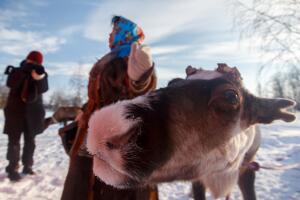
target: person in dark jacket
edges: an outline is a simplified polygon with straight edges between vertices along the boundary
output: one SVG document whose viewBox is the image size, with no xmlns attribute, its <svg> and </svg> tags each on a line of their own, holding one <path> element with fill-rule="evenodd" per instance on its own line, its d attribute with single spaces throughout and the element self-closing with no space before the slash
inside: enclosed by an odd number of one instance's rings
<svg viewBox="0 0 300 200">
<path fill-rule="evenodd" d="M 43 56 L 39 51 L 31 51 L 28 55 L 25 60 L 21 62 L 20 67 L 16 67 L 8 66 L 5 72 L 8 75 L 6 83 L 10 90 L 6 105 L 4 109 L 5 123 L 3 132 L 8 135 L 8 142 L 7 159 L 9 163 L 5 170 L 8 174 L 8 178 L 13 181 L 17 181 L 21 179 L 21 177 L 18 171 L 20 156 L 20 139 L 23 132 L 24 134 L 24 144 L 22 157 L 23 169 L 22 173 L 33 175 L 34 171 L 32 170 L 33 162 L 33 156 L 35 148 L 35 136 L 43 132 L 45 111 L 43 105 L 42 94 L 48 90 L 48 79 L 44 67 L 42 66 Z"/>
<path fill-rule="evenodd" d="M 133 98 L 155 89 L 156 85 L 156 78 L 150 50 L 148 46 L 141 45 L 144 38 L 144 34 L 141 28 L 131 21 L 121 16 L 113 16 L 112 21 L 113 29 L 109 37 L 109 46 L 111 51 L 96 62 L 90 72 L 88 87 L 88 101 L 79 120 L 79 125 L 75 140 L 71 150 L 69 170 L 66 178 L 62 195 L 61 200 L 149 200 L 158 200 L 157 186 L 132 189 L 125 189 L 121 190 L 106 184 L 94 176 L 93 171 L 93 157 L 86 151 L 85 140 L 87 132 L 89 119 L 94 111 L 103 107 L 121 100 Z"/>
</svg>

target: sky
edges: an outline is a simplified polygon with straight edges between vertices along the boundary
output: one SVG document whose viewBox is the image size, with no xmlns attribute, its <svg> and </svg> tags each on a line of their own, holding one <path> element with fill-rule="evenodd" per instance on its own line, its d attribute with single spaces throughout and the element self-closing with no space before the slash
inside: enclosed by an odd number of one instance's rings
<svg viewBox="0 0 300 200">
<path fill-rule="evenodd" d="M 233 30 L 233 7 L 225 0 L 162 0 L 71 0 L 0 0 L 0 72 L 8 65 L 18 66 L 31 50 L 40 50 L 44 55 L 44 65 L 49 75 L 50 90 L 48 96 L 53 92 L 59 90 L 68 93 L 72 92 L 70 85 L 70 77 L 77 73 L 82 74 L 87 83 L 88 73 L 95 62 L 109 51 L 108 44 L 108 36 L 111 30 L 110 22 L 113 15 L 121 15 L 137 23 L 144 31 L 146 37 L 144 43 L 151 48 L 158 78 L 158 87 L 164 87 L 170 79 L 177 77 L 185 78 L 185 68 L 189 65 L 206 69 L 215 69 L 218 63 L 226 63 L 230 66 L 235 66 L 240 70 L 246 88 L 255 93 L 256 83 L 256 74 L 261 62 L 258 50 L 252 47 L 250 42 L 246 39 L 240 40 L 238 30 Z"/>
</svg>

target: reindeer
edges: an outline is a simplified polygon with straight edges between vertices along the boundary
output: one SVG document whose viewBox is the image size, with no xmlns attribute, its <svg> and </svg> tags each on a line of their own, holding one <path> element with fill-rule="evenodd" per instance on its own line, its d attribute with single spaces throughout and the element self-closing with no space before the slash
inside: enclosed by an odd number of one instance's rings
<svg viewBox="0 0 300 200">
<path fill-rule="evenodd" d="M 48 128 L 51 125 L 56 123 L 60 123 L 63 122 L 65 127 L 65 124 L 66 126 L 68 120 L 74 120 L 79 113 L 81 112 L 81 108 L 76 106 L 68 106 L 70 107 L 65 106 L 61 106 L 55 111 L 51 117 L 49 117 L 45 118 L 44 123 L 44 130 Z"/>
<path fill-rule="evenodd" d="M 203 187 L 209 189 L 215 198 L 224 197 L 229 195 L 234 185 L 238 183 L 240 171 L 247 154 L 253 146 L 256 137 L 254 125 L 259 123 L 268 124 L 279 119 L 289 123 L 294 120 L 295 116 L 284 109 L 295 105 L 294 101 L 283 99 L 260 98 L 253 95 L 243 87 L 241 76 L 236 68 L 231 68 L 224 64 L 220 64 L 215 71 L 200 70 L 185 80 L 178 79 L 168 86 L 131 100 L 120 101 L 94 112 L 90 119 L 87 140 L 87 147 L 94 160 L 93 172 L 105 182 L 118 188 L 124 188 L 135 187 L 179 180 L 194 181 L 199 181 Z"/>
<path fill-rule="evenodd" d="M 49 117 L 45 118 L 44 123 L 44 130 L 48 128 L 50 125 L 63 122 L 64 126 L 63 127 L 59 129 L 58 133 L 61 138 L 64 149 L 68 155 L 73 143 L 73 142 L 76 136 L 77 128 L 77 122 L 73 120 L 75 120 L 79 115 L 82 112 L 80 107 L 72 106 L 66 107 L 68 106 L 61 106 L 55 111 L 51 117 Z M 69 121 L 70 120 L 74 121 L 73 122 L 67 125 L 67 121 Z"/>
<path fill-rule="evenodd" d="M 241 191 L 244 200 L 256 200 L 255 185 L 255 170 L 250 168 L 246 166 L 242 166 L 240 170 L 238 181 L 238 185 Z M 246 152 L 243 163 L 248 164 L 246 163 L 250 163 L 255 160 L 255 156 L 261 143 L 261 133 L 258 125 L 253 128 L 250 128 L 247 130 L 251 132 L 247 134 L 254 134 L 254 139 L 252 144 L 248 151 Z M 205 200 L 206 198 L 206 190 L 205 186 L 200 182 L 202 181 L 197 180 L 192 183 L 192 186 L 193 196 L 195 200 Z M 204 75 L 205 72 L 200 68 L 200 69 L 195 68 L 189 65 L 186 69 L 186 73 L 187 79 L 194 79 L 198 77 L 199 75 L 203 77 L 210 78 L 206 76 L 208 74 Z M 177 78 L 170 81 L 168 85 L 172 85 L 171 84 L 181 80 L 183 80 L 179 78 Z M 220 67 L 223 64 L 219 64 Z"/>
</svg>

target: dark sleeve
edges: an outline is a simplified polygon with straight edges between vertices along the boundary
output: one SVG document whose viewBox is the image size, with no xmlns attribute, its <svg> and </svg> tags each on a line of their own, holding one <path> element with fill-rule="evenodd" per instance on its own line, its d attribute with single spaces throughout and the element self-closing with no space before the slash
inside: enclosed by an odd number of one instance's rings
<svg viewBox="0 0 300 200">
<path fill-rule="evenodd" d="M 43 79 L 39 80 L 34 80 L 34 83 L 37 88 L 38 95 L 39 94 L 41 94 L 46 92 L 46 90 L 47 92 L 49 88 L 48 83 L 48 75 L 49 74 L 45 73 L 45 77 Z"/>
<path fill-rule="evenodd" d="M 25 73 L 20 69 L 18 68 L 16 68 L 12 70 L 8 75 L 6 84 L 8 88 L 15 89 L 21 86 L 26 77 L 30 76 L 29 75 Z"/>
</svg>

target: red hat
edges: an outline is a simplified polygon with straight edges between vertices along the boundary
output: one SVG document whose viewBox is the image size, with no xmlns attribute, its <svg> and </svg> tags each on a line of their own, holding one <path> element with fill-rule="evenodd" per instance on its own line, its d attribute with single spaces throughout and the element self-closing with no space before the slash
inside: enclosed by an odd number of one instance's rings
<svg viewBox="0 0 300 200">
<path fill-rule="evenodd" d="M 26 60 L 29 60 L 37 64 L 41 65 L 43 61 L 43 56 L 41 52 L 37 51 L 32 51 L 27 55 Z"/>
</svg>

